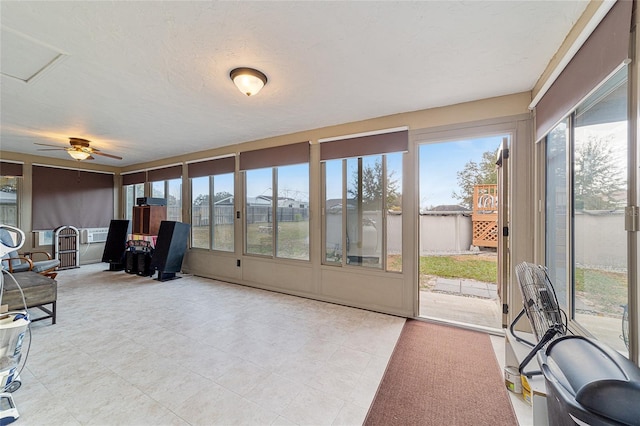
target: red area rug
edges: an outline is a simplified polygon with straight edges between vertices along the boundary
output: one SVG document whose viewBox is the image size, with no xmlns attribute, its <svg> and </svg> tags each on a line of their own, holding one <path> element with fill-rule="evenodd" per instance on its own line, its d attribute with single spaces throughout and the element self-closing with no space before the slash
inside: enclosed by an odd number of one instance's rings
<svg viewBox="0 0 640 426">
<path fill-rule="evenodd" d="M 380 425 L 471 425 L 512 426 L 518 424 L 488 334 L 414 320 L 407 319 L 364 423 L 369 426 Z"/>
</svg>

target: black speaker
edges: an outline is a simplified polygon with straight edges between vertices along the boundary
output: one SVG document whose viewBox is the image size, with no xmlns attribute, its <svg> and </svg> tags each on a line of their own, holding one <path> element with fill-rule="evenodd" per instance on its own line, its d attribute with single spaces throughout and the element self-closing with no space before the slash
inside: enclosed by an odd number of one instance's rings
<svg viewBox="0 0 640 426">
<path fill-rule="evenodd" d="M 178 278 L 174 274 L 180 271 L 182 266 L 183 258 L 187 248 L 190 225 L 185 223 L 173 221 L 161 221 L 156 242 L 150 265 L 151 271 L 158 271 L 158 275 L 157 280 L 162 281 Z"/>
<path fill-rule="evenodd" d="M 152 276 L 153 272 L 150 267 L 151 256 L 149 252 L 139 252 L 136 254 L 137 270 L 137 275 L 146 276 Z"/>
<path fill-rule="evenodd" d="M 127 250 L 125 254 L 125 258 L 124 269 L 126 273 L 135 274 L 138 272 L 137 253 L 134 251 Z"/>
<path fill-rule="evenodd" d="M 129 220 L 111 220 L 103 253 L 102 262 L 106 262 L 110 264 L 110 270 L 120 270 L 124 269 L 124 258 L 126 247 L 126 242 L 129 231 Z"/>
</svg>

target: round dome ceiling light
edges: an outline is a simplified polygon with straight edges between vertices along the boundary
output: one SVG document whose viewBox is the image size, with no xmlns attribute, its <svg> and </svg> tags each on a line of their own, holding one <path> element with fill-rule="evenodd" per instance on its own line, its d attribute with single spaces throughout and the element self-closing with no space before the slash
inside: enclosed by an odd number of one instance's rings
<svg viewBox="0 0 640 426">
<path fill-rule="evenodd" d="M 267 83 L 267 78 L 265 74 L 253 68 L 242 67 L 233 69 L 230 73 L 230 77 L 238 89 L 244 94 L 248 96 L 252 96 L 258 93 Z"/>
</svg>

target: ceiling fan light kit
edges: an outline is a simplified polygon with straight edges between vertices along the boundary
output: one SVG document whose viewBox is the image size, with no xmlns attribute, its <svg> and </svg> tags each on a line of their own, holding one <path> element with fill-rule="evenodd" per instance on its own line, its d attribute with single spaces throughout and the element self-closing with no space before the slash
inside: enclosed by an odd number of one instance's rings
<svg viewBox="0 0 640 426">
<path fill-rule="evenodd" d="M 80 161 L 88 159 L 91 155 L 88 153 L 81 150 L 70 150 L 66 152 L 68 152 L 70 156 L 76 160 Z"/>
<path fill-rule="evenodd" d="M 67 148 L 68 154 L 73 158 L 78 161 L 87 160 L 91 155 L 89 145 L 89 141 L 85 139 L 70 137 L 70 143 L 72 146 L 72 148 Z"/>
<path fill-rule="evenodd" d="M 82 138 L 70 137 L 69 140 L 70 147 L 53 149 L 40 149 L 40 151 L 61 150 L 65 150 L 74 159 L 78 161 L 89 160 L 94 160 L 93 154 L 99 155 L 119 160 L 122 160 L 122 157 L 110 154 L 104 153 L 97 149 L 90 147 L 90 141 Z M 36 145 L 58 147 L 58 145 L 54 145 L 39 143 L 36 142 Z"/>
<path fill-rule="evenodd" d="M 252 96 L 258 93 L 266 84 L 268 80 L 265 74 L 255 69 L 246 67 L 234 68 L 230 73 L 230 77 L 238 89 L 244 94 L 248 96 Z"/>
</svg>

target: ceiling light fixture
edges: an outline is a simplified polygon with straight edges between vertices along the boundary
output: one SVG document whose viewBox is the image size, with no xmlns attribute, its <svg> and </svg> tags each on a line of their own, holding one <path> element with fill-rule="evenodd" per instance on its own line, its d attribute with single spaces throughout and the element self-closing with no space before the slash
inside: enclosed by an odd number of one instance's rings
<svg viewBox="0 0 640 426">
<path fill-rule="evenodd" d="M 267 84 L 267 78 L 265 74 L 255 69 L 243 67 L 233 69 L 230 73 L 230 77 L 238 89 L 244 94 L 251 96 L 256 94 Z"/>
<path fill-rule="evenodd" d="M 90 153 L 85 152 L 80 150 L 70 150 L 68 151 L 67 151 L 71 157 L 79 161 L 85 160 L 90 157 Z"/>
</svg>

